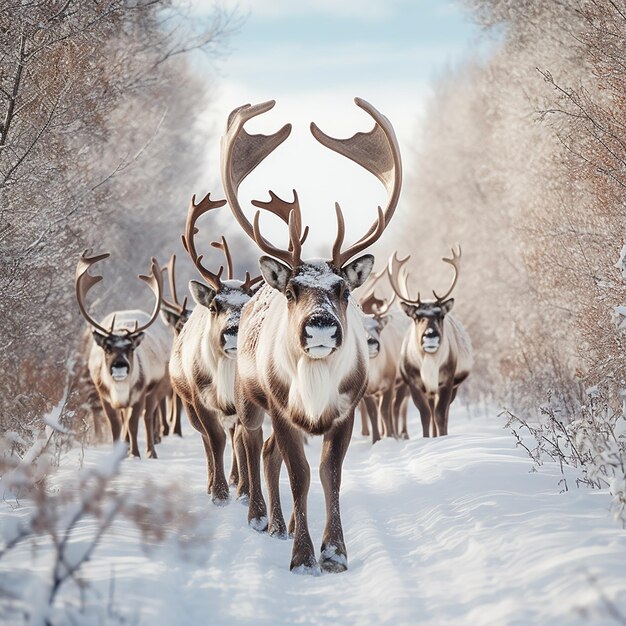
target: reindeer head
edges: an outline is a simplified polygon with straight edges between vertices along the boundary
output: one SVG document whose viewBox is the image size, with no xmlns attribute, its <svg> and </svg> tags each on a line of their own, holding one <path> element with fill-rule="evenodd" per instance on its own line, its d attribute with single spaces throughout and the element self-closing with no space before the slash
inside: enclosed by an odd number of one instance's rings
<svg viewBox="0 0 626 626">
<path fill-rule="evenodd" d="M 364 326 L 367 338 L 369 354 L 370 358 L 374 358 L 379 355 L 380 350 L 381 334 L 389 321 L 390 315 L 389 311 L 395 300 L 395 292 L 389 299 L 377 297 L 375 291 L 376 284 L 387 271 L 386 266 L 383 270 L 375 274 L 371 274 L 364 288 L 364 293 L 360 294 L 359 301 L 362 310 L 364 314 Z"/>
<path fill-rule="evenodd" d="M 410 256 L 402 260 L 398 259 L 396 253 L 389 259 L 389 268 L 390 282 L 394 291 L 400 299 L 400 305 L 405 313 L 414 321 L 418 344 L 424 352 L 433 354 L 437 352 L 442 342 L 444 334 L 444 319 L 454 306 L 454 299 L 449 297 L 457 282 L 460 269 L 461 250 L 459 245 L 458 252 L 452 249 L 452 258 L 443 257 L 443 261 L 453 266 L 454 270 L 454 275 L 451 285 L 444 295 L 440 296 L 434 291 L 435 300 L 421 301 L 419 291 L 415 299 L 410 298 L 407 283 L 407 273 L 404 266 L 409 260 Z"/>
<path fill-rule="evenodd" d="M 274 101 L 253 106 L 245 105 L 233 111 L 229 116 L 226 132 L 222 139 L 222 179 L 230 207 L 242 228 L 267 255 L 260 258 L 260 268 L 266 283 L 285 297 L 288 314 L 288 337 L 298 337 L 298 346 L 302 353 L 312 359 L 323 359 L 341 348 L 346 333 L 347 317 L 351 291 L 364 283 L 373 267 L 374 258 L 369 254 L 350 260 L 378 240 L 395 211 L 401 185 L 401 162 L 396 138 L 389 121 L 365 101 L 356 98 L 355 103 L 370 114 L 376 122 L 373 130 L 367 133 L 358 133 L 349 139 L 339 140 L 322 133 L 315 124 L 311 124 L 311 133 L 323 145 L 355 161 L 379 178 L 387 188 L 389 196 L 385 212 L 379 206 L 377 219 L 365 235 L 345 251 L 341 251 L 345 233 L 344 219 L 339 204 L 335 205 L 338 228 L 331 259 L 301 260 L 301 248 L 308 234 L 308 227 L 303 230 L 300 207 L 295 189 L 293 202 L 283 201 L 270 191 L 270 200 L 266 202 L 252 201 L 252 205 L 275 214 L 289 226 L 289 245 L 287 249 L 276 248 L 261 235 L 259 223 L 261 211 L 257 211 L 252 224 L 245 215 L 237 198 L 238 188 L 245 177 L 290 135 L 292 125 L 288 124 L 272 135 L 249 135 L 243 127 L 248 120 L 271 109 Z"/>
<path fill-rule="evenodd" d="M 78 304 L 81 312 L 87 321 L 94 327 L 93 336 L 94 341 L 104 352 L 105 364 L 107 370 L 115 382 L 124 381 L 131 375 L 134 361 L 133 354 L 144 337 L 144 331 L 155 321 L 159 314 L 162 291 L 162 276 L 156 260 L 152 258 L 151 271 L 149 276 L 139 275 L 140 279 L 148 284 L 156 298 L 156 303 L 149 321 L 141 326 L 135 320 L 134 327 L 130 328 L 125 325 L 116 325 L 116 317 L 114 313 L 108 329 L 96 322 L 87 311 L 85 300 L 88 291 L 101 280 L 103 276 L 94 276 L 88 273 L 91 266 L 99 261 L 109 257 L 109 253 L 94 256 L 90 256 L 90 251 L 86 250 L 80 257 L 76 268 L 75 285 Z"/>
<path fill-rule="evenodd" d="M 208 336 L 211 346 L 219 346 L 223 356 L 230 358 L 236 358 L 239 322 L 242 308 L 253 295 L 254 287 L 261 280 L 260 276 L 252 279 L 247 271 L 244 281 L 234 279 L 232 258 L 226 241 L 223 236 L 220 242 L 211 242 L 212 246 L 219 249 L 224 253 L 228 270 L 228 280 L 221 279 L 225 267 L 221 265 L 217 273 L 210 272 L 202 263 L 202 255 L 198 256 L 195 246 L 194 237 L 198 230 L 195 226 L 197 219 L 205 213 L 226 204 L 226 200 L 212 201 L 208 193 L 199 204 L 195 205 L 195 196 L 192 197 L 187 218 L 185 234 L 182 238 L 183 244 L 195 265 L 208 284 L 192 280 L 189 285 L 192 296 L 197 304 L 208 309 L 210 320 Z"/>
</svg>

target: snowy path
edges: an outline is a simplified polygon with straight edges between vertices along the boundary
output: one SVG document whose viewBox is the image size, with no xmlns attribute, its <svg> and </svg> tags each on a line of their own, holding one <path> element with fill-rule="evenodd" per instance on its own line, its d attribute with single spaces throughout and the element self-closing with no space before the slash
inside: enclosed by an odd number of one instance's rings
<svg viewBox="0 0 626 626">
<path fill-rule="evenodd" d="M 184 440 L 169 439 L 159 446 L 159 461 L 124 461 L 121 482 L 131 488 L 138 475 L 165 484 L 178 482 L 188 509 L 202 518 L 197 531 L 201 537 L 182 551 L 172 540 L 144 552 L 138 544 L 137 533 L 127 522 L 119 521 L 85 567 L 84 576 L 101 595 L 103 605 L 109 601 L 112 572 L 115 580 L 111 613 L 123 616 L 130 623 L 159 625 L 232 624 L 431 624 L 616 624 L 604 608 L 599 589 L 623 611 L 626 606 L 626 533 L 609 517 L 607 494 L 582 489 L 559 495 L 557 467 L 544 467 L 540 473 L 531 473 L 531 463 L 518 449 L 498 418 L 469 420 L 459 416 L 451 418 L 451 436 L 435 440 L 383 441 L 373 446 L 356 434 L 345 462 L 341 504 L 350 568 L 346 574 L 311 577 L 294 576 L 288 571 L 291 543 L 260 535 L 246 526 L 246 509 L 236 501 L 223 508 L 213 506 L 205 492 L 205 462 L 200 440 L 186 423 Z M 320 440 L 315 438 L 307 448 L 313 476 L 308 506 L 311 534 L 318 550 L 324 523 L 323 495 L 317 472 Z M 285 469 L 281 485 L 286 518 L 290 510 L 290 496 Z M 96 462 L 109 449 L 87 450 L 85 464 Z M 117 623 L 103 607 L 98 623 Z M 76 471 L 77 458 L 66 460 L 66 472 Z M 590 575 L 599 583 L 589 584 Z"/>
</svg>

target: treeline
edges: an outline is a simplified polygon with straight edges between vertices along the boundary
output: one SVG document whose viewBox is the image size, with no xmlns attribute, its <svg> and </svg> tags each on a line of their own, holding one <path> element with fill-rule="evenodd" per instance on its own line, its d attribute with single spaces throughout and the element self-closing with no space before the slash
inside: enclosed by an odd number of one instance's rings
<svg viewBox="0 0 626 626">
<path fill-rule="evenodd" d="M 205 136 L 197 129 L 197 119 L 209 104 L 214 86 L 200 80 L 191 69 L 188 52 L 199 49 L 214 58 L 235 22 L 232 15 L 216 11 L 199 25 L 167 0 L 0 0 L 0 383 L 0 428 L 25 430 L 40 423 L 41 414 L 61 399 L 84 326 L 75 303 L 73 281 L 77 255 L 86 247 L 113 252 L 100 293 L 102 300 L 93 304 L 97 316 L 117 308 L 148 306 L 148 296 L 132 276 L 148 269 L 150 256 L 157 255 L 163 264 L 170 251 L 178 249 L 189 198 L 203 165 Z"/>
<path fill-rule="evenodd" d="M 625 302 L 619 256 L 625 239 L 626 159 L 626 4 L 612 0 L 579 0 L 563 3 L 550 0 L 467 0 L 466 5 L 485 28 L 484 36 L 490 38 L 489 53 L 461 65 L 440 80 L 416 141 L 418 159 L 413 172 L 408 172 L 404 211 L 399 211 L 394 247 L 411 254 L 416 285 L 426 294 L 447 280 L 441 258 L 456 241 L 463 245 L 463 266 L 456 296 L 458 316 L 466 323 L 476 348 L 477 362 L 466 389 L 474 399 L 485 398 L 514 409 L 535 411 L 548 400 L 572 420 L 588 400 L 588 390 L 603 394 L 616 414 L 620 412 L 625 375 L 624 339 L 618 307 Z"/>
</svg>

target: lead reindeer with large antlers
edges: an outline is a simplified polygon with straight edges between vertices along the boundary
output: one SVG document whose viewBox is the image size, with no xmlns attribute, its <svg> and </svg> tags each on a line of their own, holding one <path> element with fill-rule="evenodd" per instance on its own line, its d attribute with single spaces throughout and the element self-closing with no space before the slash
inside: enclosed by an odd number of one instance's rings
<svg viewBox="0 0 626 626">
<path fill-rule="evenodd" d="M 457 393 L 458 387 L 468 376 L 474 360 L 470 339 L 460 322 L 450 314 L 455 301 L 451 296 L 458 279 L 460 269 L 461 251 L 459 246 L 458 252 L 452 249 L 452 256 L 441 259 L 453 267 L 454 276 L 447 292 L 441 297 L 433 290 L 434 300 L 422 301 L 419 292 L 414 299 L 409 294 L 406 264 L 410 257 L 400 260 L 395 253 L 389 260 L 390 282 L 394 291 L 400 299 L 401 308 L 413 321 L 404 339 L 400 356 L 400 372 L 420 413 L 424 437 L 447 435 L 449 408 Z"/>
<path fill-rule="evenodd" d="M 227 278 L 222 278 L 224 265 L 215 273 L 206 268 L 196 250 L 194 238 L 197 232 L 196 222 L 200 216 L 225 204 L 225 200 L 212 201 L 208 195 L 196 205 L 194 196 L 189 207 L 183 244 L 191 259 L 206 283 L 191 280 L 189 288 L 197 305 L 175 340 L 170 363 L 171 378 L 175 391 L 182 399 L 186 413 L 193 427 L 201 434 L 207 459 L 208 491 L 217 505 L 229 500 L 229 488 L 225 477 L 223 456 L 226 443 L 226 433 L 230 432 L 233 449 L 233 467 L 230 482 L 237 483 L 237 496 L 248 496 L 248 485 L 245 452 L 237 426 L 234 392 L 235 369 L 237 354 L 237 340 L 241 310 L 253 294 L 253 287 L 261 278 L 252 279 L 247 272 L 244 282 L 234 279 L 231 255 L 224 237 L 211 245 L 222 250 L 226 258 Z"/>
<path fill-rule="evenodd" d="M 154 418 L 156 410 L 169 388 L 168 365 L 171 343 L 167 330 L 161 323 L 154 324 L 158 317 L 162 292 L 162 278 L 157 262 L 152 258 L 151 273 L 147 276 L 139 276 L 150 288 L 157 299 L 151 316 L 139 310 L 127 310 L 110 313 L 99 323 L 88 313 L 85 300 L 90 289 L 102 280 L 101 276 L 90 275 L 89 270 L 94 264 L 108 257 L 109 253 L 93 256 L 86 250 L 79 259 L 76 270 L 75 285 L 77 299 L 81 313 L 93 328 L 93 343 L 90 351 L 88 364 L 91 377 L 98 392 L 103 409 L 109 421 L 114 441 L 124 437 L 130 445 L 130 454 L 140 457 L 137 440 L 139 418 L 143 413 L 146 433 L 147 458 L 157 458 L 154 446 Z"/>
<path fill-rule="evenodd" d="M 245 177 L 291 134 L 289 123 L 273 135 L 249 135 L 243 127 L 248 120 L 273 108 L 274 101 L 240 107 L 230 114 L 222 144 L 222 178 L 227 199 L 239 224 L 266 255 L 259 260 L 265 284 L 242 310 L 235 394 L 238 415 L 242 421 L 250 473 L 249 523 L 258 529 L 267 526 L 265 502 L 260 489 L 259 453 L 262 442 L 262 424 L 265 411 L 272 417 L 273 433 L 262 448 L 270 505 L 269 533 L 283 535 L 286 531 L 278 491 L 281 460 L 285 460 L 295 505 L 289 527 L 294 539 L 290 568 L 299 572 L 340 571 L 347 569 L 347 556 L 340 515 L 339 500 L 342 466 L 352 432 L 355 409 L 367 386 L 368 351 L 362 315 L 350 293 L 366 281 L 375 260 L 369 253 L 352 260 L 379 239 L 395 211 L 401 187 L 401 161 L 397 142 L 390 122 L 367 102 L 356 98 L 355 102 L 376 121 L 372 131 L 341 140 L 329 137 L 311 123 L 311 133 L 323 145 L 355 161 L 377 177 L 389 192 L 385 209 L 378 208 L 378 217 L 365 235 L 343 251 L 345 229 L 340 205 L 335 204 L 338 228 L 330 259 L 302 260 L 301 247 L 307 232 L 303 227 L 297 195 L 288 203 L 270 192 L 270 202 L 252 202 L 255 206 L 288 219 L 290 245 L 285 249 L 276 247 L 260 234 L 260 210 L 251 224 L 239 204 L 238 189 Z M 318 565 L 308 528 L 306 507 L 311 474 L 304 449 L 302 433 L 324 435 L 319 473 L 325 495 L 327 516 Z"/>
</svg>

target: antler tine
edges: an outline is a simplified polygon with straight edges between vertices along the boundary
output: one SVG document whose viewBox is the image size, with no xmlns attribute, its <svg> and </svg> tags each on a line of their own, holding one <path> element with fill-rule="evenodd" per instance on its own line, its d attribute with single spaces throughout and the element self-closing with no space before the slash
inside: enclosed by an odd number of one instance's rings
<svg viewBox="0 0 626 626">
<path fill-rule="evenodd" d="M 104 335 L 109 335 L 110 332 L 94 320 L 94 319 L 87 311 L 85 300 L 88 291 L 96 284 L 102 280 L 102 276 L 89 274 L 89 270 L 93 265 L 99 261 L 109 257 L 111 253 L 104 253 L 99 255 L 91 256 L 91 250 L 87 249 L 81 255 L 77 264 L 75 275 L 75 288 L 78 305 L 82 315 L 87 321 L 91 325 Z"/>
<path fill-rule="evenodd" d="M 221 275 L 224 268 L 221 266 L 218 272 L 214 273 L 209 270 L 201 263 L 202 255 L 198 256 L 195 246 L 194 237 L 198 230 L 195 226 L 196 221 L 200 216 L 209 211 L 220 207 L 226 205 L 226 200 L 218 200 L 214 201 L 210 199 L 210 192 L 196 206 L 195 201 L 195 195 L 192 196 L 187 216 L 185 234 L 182 238 L 182 242 L 185 249 L 188 253 L 197 269 L 203 277 L 214 289 L 219 290 L 221 285 Z"/>
<path fill-rule="evenodd" d="M 382 227 L 380 214 L 364 236 L 341 255 L 341 259 L 344 263 L 359 252 L 371 245 L 380 237 L 394 214 L 399 198 L 402 179 L 402 166 L 399 147 L 393 128 L 389 120 L 370 104 L 361 98 L 355 98 L 355 103 L 374 119 L 375 127 L 367 133 L 359 132 L 347 139 L 336 139 L 325 134 L 312 122 L 310 128 L 313 135 L 322 145 L 354 161 L 376 176 L 386 187 L 388 194 L 388 200 L 383 212 Z M 333 263 L 336 256 L 333 250 Z"/>
<path fill-rule="evenodd" d="M 257 283 L 261 281 L 263 277 L 260 275 L 253 278 L 251 278 L 250 272 L 246 272 L 245 279 L 242 286 L 243 289 L 248 291 Z"/>
<path fill-rule="evenodd" d="M 161 274 L 168 272 L 168 280 L 170 293 L 173 299 L 172 301 L 166 299 L 164 295 L 162 295 L 162 307 L 181 315 L 184 310 L 184 306 L 181 306 L 178 301 L 175 280 L 175 267 L 176 255 L 172 254 L 168 263 L 161 268 Z"/>
<path fill-rule="evenodd" d="M 387 313 L 395 301 L 397 294 L 393 291 L 389 299 L 382 301 L 385 303 L 380 307 L 378 309 L 377 314 L 382 317 Z"/>
<path fill-rule="evenodd" d="M 453 247 L 451 250 L 453 257 L 442 257 L 443 261 L 453 266 L 455 272 L 453 277 L 452 282 L 447 292 L 442 296 L 438 296 L 436 292 L 433 289 L 433 294 L 438 301 L 442 301 L 448 298 L 454 289 L 457 282 L 460 271 L 461 249 L 460 245 L 457 244 L 458 250 L 458 254 Z"/>
<path fill-rule="evenodd" d="M 379 239 L 385 228 L 385 219 L 381 207 L 378 207 L 378 216 L 375 228 L 343 252 L 341 250 L 345 234 L 345 224 L 342 212 L 338 203 L 335 204 L 338 228 L 337 236 L 332 249 L 332 262 L 337 268 L 341 268 L 348 260 L 360 252 L 366 249 Z"/>
<path fill-rule="evenodd" d="M 227 266 L 227 271 L 228 279 L 232 280 L 234 276 L 233 271 L 233 266 L 232 259 L 228 245 L 224 236 L 221 237 L 221 242 L 211 242 L 211 246 L 216 248 L 222 250 L 226 260 Z"/>
<path fill-rule="evenodd" d="M 254 239 L 257 244 L 263 251 L 272 256 L 283 261 L 292 268 L 295 267 L 301 263 L 301 246 L 300 233 L 298 232 L 296 211 L 292 210 L 289 216 L 289 233 L 290 243 L 287 250 L 275 247 L 261 235 L 259 223 L 261 211 L 257 211 L 254 218 L 253 231 Z"/>
<path fill-rule="evenodd" d="M 244 128 L 244 124 L 249 120 L 272 109 L 276 102 L 272 100 L 255 105 L 246 104 L 232 111 L 228 119 L 225 133 L 221 139 L 221 173 L 224 190 L 231 209 L 235 217 L 248 236 L 256 241 L 254 234 L 254 228 L 241 208 L 237 195 L 240 184 L 261 162 L 283 142 L 287 139 L 291 131 L 291 124 L 287 124 L 275 133 L 271 135 L 258 134 L 254 135 L 249 134 Z"/>
<path fill-rule="evenodd" d="M 392 288 L 396 295 L 403 301 L 410 304 L 415 304 L 419 305 L 421 301 L 419 291 L 417 295 L 417 299 L 413 299 L 408 295 L 407 274 L 404 267 L 410 259 L 410 255 L 403 259 L 399 259 L 396 251 L 390 258 L 388 264 L 389 281 Z M 403 271 L 403 278 L 401 285 L 399 281 L 401 271 Z"/>
<path fill-rule="evenodd" d="M 256 207 L 269 211 L 278 217 L 288 225 L 291 213 L 294 212 L 295 224 L 300 245 L 304 244 L 309 232 L 309 226 L 305 227 L 304 232 L 302 232 L 302 221 L 301 210 L 297 193 L 293 188 L 293 201 L 289 202 L 282 199 L 276 195 L 273 191 L 269 190 L 270 200 L 266 202 L 257 200 L 252 200 L 252 205 Z M 293 247 L 290 237 L 289 247 L 288 250 L 291 251 Z"/>
<path fill-rule="evenodd" d="M 132 334 L 137 334 L 146 330 L 157 318 L 160 310 L 161 304 L 163 287 L 162 282 L 162 275 L 158 263 L 154 257 L 151 260 L 151 270 L 149 275 L 141 275 L 137 276 L 143 281 L 146 282 L 155 295 L 156 299 L 155 305 L 150 320 L 145 324 L 139 327 L 137 322 Z"/>
<path fill-rule="evenodd" d="M 373 313 L 382 305 L 384 301 L 376 297 L 375 293 L 373 292 L 360 299 L 360 304 L 363 311 L 368 314 Z"/>
</svg>

